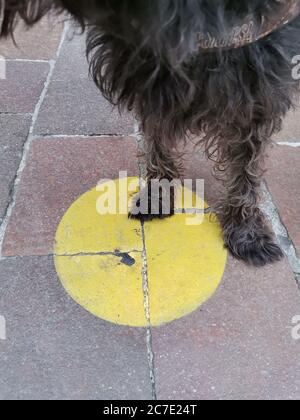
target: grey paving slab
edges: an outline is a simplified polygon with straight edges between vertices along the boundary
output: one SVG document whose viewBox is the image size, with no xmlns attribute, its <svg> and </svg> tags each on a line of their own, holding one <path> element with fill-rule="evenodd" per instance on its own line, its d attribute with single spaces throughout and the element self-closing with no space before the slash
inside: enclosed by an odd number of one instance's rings
<svg viewBox="0 0 300 420">
<path fill-rule="evenodd" d="M 63 24 L 48 16 L 31 29 L 26 28 L 24 24 L 20 22 L 16 28 L 14 34 L 14 42 L 11 38 L 5 39 L 1 39 L 0 46 L 0 54 L 7 59 L 18 59 L 41 60 L 48 60 L 56 58 L 56 53 L 60 43 L 63 29 Z"/>
<path fill-rule="evenodd" d="M 0 341 L 0 400 L 65 399 L 69 400 L 88 399 L 123 399 L 151 399 L 152 394 L 147 355 L 145 331 L 141 329 L 132 329 L 111 324 L 92 316 L 69 298 L 58 281 L 51 258 L 38 258 L 12 259 L 0 262 L 0 315 L 6 319 L 6 341 Z"/>
<path fill-rule="evenodd" d="M 33 113 L 36 105 L 37 104 L 45 84 L 50 68 L 48 63 L 26 62 L 9 61 L 6 65 L 6 79 L 0 79 L 0 89 L 1 93 L 0 100 L 0 113 Z"/>
<path fill-rule="evenodd" d="M 9 202 L 11 189 L 22 157 L 23 146 L 28 134 L 31 121 L 31 116 L 26 116 L 8 115 L 0 114 L 0 194 L 0 223 L 1 223 Z"/>
<path fill-rule="evenodd" d="M 36 134 L 49 135 L 57 134 L 72 135 L 132 134 L 134 131 L 134 122 L 132 116 L 127 114 L 121 116 L 117 110 L 113 110 L 112 106 L 105 100 L 92 81 L 89 77 L 88 65 L 85 56 L 85 36 L 74 35 L 71 39 L 69 34 L 64 44 L 46 97 L 40 112 L 35 131 Z"/>
<path fill-rule="evenodd" d="M 153 329 L 153 343 L 156 373 L 156 391 L 159 399 L 226 400 L 277 400 L 300 399 L 300 341 L 292 340 L 292 319 L 300 314 L 300 292 L 286 262 L 262 269 L 253 269 L 230 259 L 222 284 L 214 296 L 196 312 L 187 317 L 168 325 Z"/>
</svg>

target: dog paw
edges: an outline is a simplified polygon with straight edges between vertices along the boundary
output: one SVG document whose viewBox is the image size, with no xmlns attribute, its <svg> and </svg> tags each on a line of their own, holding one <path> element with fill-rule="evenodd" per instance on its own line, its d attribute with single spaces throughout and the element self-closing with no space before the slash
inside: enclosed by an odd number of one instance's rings
<svg viewBox="0 0 300 420">
<path fill-rule="evenodd" d="M 253 231 L 245 229 L 245 227 L 239 227 L 235 226 L 225 230 L 224 237 L 226 246 L 234 257 L 245 262 L 250 265 L 257 267 L 262 267 L 266 265 L 278 262 L 284 258 L 284 254 L 280 247 L 275 241 L 274 236 L 268 227 L 258 229 Z"/>
<path fill-rule="evenodd" d="M 155 219 L 159 219 L 162 220 L 171 217 L 175 214 L 174 207 L 174 198 L 172 194 L 165 194 L 162 192 L 159 193 L 159 197 L 152 194 L 150 188 L 145 188 L 135 197 L 134 197 L 132 206 L 128 216 L 130 219 L 134 219 L 139 220 L 143 222 L 151 221 Z"/>
</svg>

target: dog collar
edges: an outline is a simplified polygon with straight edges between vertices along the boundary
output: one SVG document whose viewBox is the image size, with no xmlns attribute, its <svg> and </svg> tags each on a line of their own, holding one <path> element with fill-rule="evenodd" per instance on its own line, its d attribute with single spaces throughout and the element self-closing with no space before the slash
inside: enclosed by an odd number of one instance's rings
<svg viewBox="0 0 300 420">
<path fill-rule="evenodd" d="M 228 49 L 236 49 L 253 43 L 269 35 L 278 29 L 286 25 L 296 18 L 300 13 L 300 0 L 288 0 L 286 1 L 278 0 L 278 3 L 282 3 L 276 16 L 262 16 L 262 17 L 259 23 L 253 14 L 245 19 L 243 21 L 221 37 L 217 37 L 213 36 L 209 33 L 198 33 L 198 43 L 199 49 L 207 50 Z"/>
</svg>

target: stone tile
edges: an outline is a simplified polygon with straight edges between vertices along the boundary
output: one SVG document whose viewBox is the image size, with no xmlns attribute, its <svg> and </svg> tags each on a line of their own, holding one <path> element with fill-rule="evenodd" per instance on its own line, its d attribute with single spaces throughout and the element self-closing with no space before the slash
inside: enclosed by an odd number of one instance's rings
<svg viewBox="0 0 300 420">
<path fill-rule="evenodd" d="M 300 256 L 300 214 L 299 216 L 300 198 L 299 182 L 300 176 L 300 149 L 287 146 L 275 146 L 269 155 L 268 164 L 269 170 L 266 175 L 267 183 L 276 205 L 279 211 L 282 221 L 288 230 L 289 234 L 295 245 Z"/>
<path fill-rule="evenodd" d="M 134 131 L 132 118 L 126 116 L 122 118 L 118 114 L 96 89 L 92 82 L 87 80 L 82 80 L 73 83 L 67 82 L 53 81 L 50 87 L 38 118 L 36 127 L 35 134 L 40 135 L 103 135 L 107 135 L 132 134 Z"/>
<path fill-rule="evenodd" d="M 115 138 L 39 139 L 33 141 L 17 196 L 17 201 L 6 232 L 3 250 L 3 254 L 7 256 L 24 255 L 47 255 L 53 251 L 55 232 L 62 217 L 71 204 L 81 195 L 97 185 L 101 179 L 115 179 L 119 177 L 119 171 L 128 171 L 128 176 L 135 176 L 139 174 L 137 162 L 137 146 L 134 138 L 119 138 Z"/>
<path fill-rule="evenodd" d="M 128 400 L 151 399 L 151 384 L 147 357 L 146 334 L 143 329 L 122 327 L 105 322 L 91 315 L 74 302 L 64 291 L 62 285 L 58 282 L 51 258 L 38 258 L 8 259 L 0 262 L 0 314 L 6 318 L 6 341 L 0 341 L 0 400 L 91 400 Z"/>
<path fill-rule="evenodd" d="M 10 191 L 18 169 L 22 156 L 22 149 L 28 134 L 31 121 L 31 116 L 17 116 L 1 115 L 0 113 L 0 124 L 1 128 L 0 143 L 0 224 L 1 222 L 9 202 Z"/>
<path fill-rule="evenodd" d="M 7 78 L 4 80 L 0 80 L 0 89 L 1 93 L 0 102 L 0 113 L 33 113 L 33 112 L 41 94 L 49 71 L 49 65 L 46 63 L 20 62 L 8 62 L 6 65 L 6 74 Z"/>
<path fill-rule="evenodd" d="M 17 27 L 14 33 L 14 38 L 17 45 L 11 40 L 1 40 L 0 49 L 0 55 L 8 59 L 48 60 L 56 58 L 56 56 L 63 30 L 63 24 L 53 20 L 48 17 L 29 30 L 25 25 L 20 23 Z"/>
<path fill-rule="evenodd" d="M 40 113 L 35 130 L 37 134 L 60 134 L 69 135 L 82 134 L 86 135 L 119 134 L 132 134 L 134 131 L 134 122 L 132 116 L 127 114 L 120 116 L 117 110 L 113 110 L 112 106 L 105 100 L 88 75 L 89 74 L 88 65 L 85 56 L 85 40 L 84 36 L 74 36 L 72 40 L 68 36 L 65 42 L 55 69 L 51 83 Z"/>
<path fill-rule="evenodd" d="M 215 295 L 198 310 L 189 316 L 173 323 L 153 330 L 153 343 L 156 373 L 156 388 L 158 399 L 189 399 L 194 400 L 243 399 L 300 399 L 300 375 L 299 342 L 292 340 L 292 318 L 300 313 L 299 290 L 286 262 L 258 270 L 230 260 L 222 283 Z"/>
<path fill-rule="evenodd" d="M 274 140 L 280 142 L 300 142 L 300 107 L 298 107 L 298 108 L 292 111 L 290 111 L 284 120 L 283 128 L 281 132 L 275 136 Z"/>
</svg>

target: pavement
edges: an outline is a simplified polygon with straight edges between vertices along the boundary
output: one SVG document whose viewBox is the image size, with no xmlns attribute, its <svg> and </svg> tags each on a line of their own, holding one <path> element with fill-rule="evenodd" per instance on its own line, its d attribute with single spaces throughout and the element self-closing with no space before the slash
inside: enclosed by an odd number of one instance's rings
<svg viewBox="0 0 300 420">
<path fill-rule="evenodd" d="M 141 164 L 138 152 L 140 140 L 132 114 L 119 115 L 99 93 L 89 78 L 84 52 L 84 37 L 72 34 L 62 23 L 53 23 L 47 19 L 30 32 L 19 27 L 16 37 L 19 49 L 8 41 L 0 43 L 0 55 L 5 58 L 6 78 L 0 81 L 0 234 L 1 248 L 0 273 L 0 399 L 89 399 L 130 400 L 154 399 L 179 400 L 300 399 L 300 334 L 297 326 L 300 322 L 300 214 L 300 194 L 298 181 L 300 176 L 300 111 L 292 112 L 286 119 L 283 131 L 275 138 L 274 146 L 270 151 L 262 205 L 286 254 L 286 259 L 278 264 L 261 269 L 250 268 L 226 255 L 221 245 L 218 226 L 207 220 L 200 231 L 179 227 L 181 215 L 169 222 L 156 222 L 145 227 L 127 220 L 126 216 L 95 225 L 87 200 L 100 179 L 118 179 L 120 170 L 127 171 L 129 177 L 140 177 Z M 186 178 L 205 179 L 205 199 L 209 206 L 220 193 L 218 184 L 211 175 L 211 165 L 191 148 L 185 158 Z M 64 223 L 64 239 L 57 232 Z M 132 313 L 140 315 L 131 320 Z"/>
</svg>

